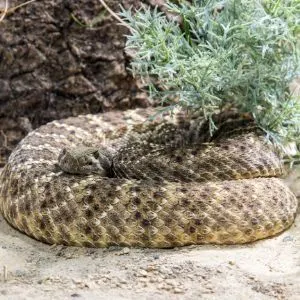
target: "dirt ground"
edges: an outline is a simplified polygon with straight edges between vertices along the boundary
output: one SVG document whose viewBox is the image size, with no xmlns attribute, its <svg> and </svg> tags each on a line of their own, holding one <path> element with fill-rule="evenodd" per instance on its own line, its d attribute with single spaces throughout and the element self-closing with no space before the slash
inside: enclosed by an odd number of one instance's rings
<svg viewBox="0 0 300 300">
<path fill-rule="evenodd" d="M 274 238 L 243 246 L 194 246 L 164 250 L 116 248 L 104 249 L 93 249 L 58 246 L 50 246 L 36 241 L 12 229 L 1 217 L 0 222 L 0 299 L 156 299 L 231 299 L 300 299 L 300 219 L 298 215 L 295 223 L 289 230 Z M 289 182 L 294 182 L 293 189 L 300 197 L 300 168 L 289 177 Z"/>
</svg>

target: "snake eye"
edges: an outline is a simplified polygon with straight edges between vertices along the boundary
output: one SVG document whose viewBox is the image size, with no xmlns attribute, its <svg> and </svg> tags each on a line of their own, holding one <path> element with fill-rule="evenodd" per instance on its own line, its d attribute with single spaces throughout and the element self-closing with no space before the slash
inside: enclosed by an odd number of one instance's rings
<svg viewBox="0 0 300 300">
<path fill-rule="evenodd" d="M 63 148 L 61 151 L 61 155 L 65 155 L 67 151 L 66 148 Z"/>
</svg>

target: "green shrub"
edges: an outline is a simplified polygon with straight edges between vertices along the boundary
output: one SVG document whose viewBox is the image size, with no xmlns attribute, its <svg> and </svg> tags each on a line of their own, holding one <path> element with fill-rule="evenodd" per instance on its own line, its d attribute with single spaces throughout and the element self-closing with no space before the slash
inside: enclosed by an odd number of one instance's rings
<svg viewBox="0 0 300 300">
<path fill-rule="evenodd" d="M 279 1 L 239 0 L 196 0 L 188 1 L 167 2 L 167 10 L 178 18 L 176 20 L 162 13 L 145 7 L 134 13 L 122 10 L 121 17 L 132 29 L 127 41 L 127 49 L 134 49 L 134 56 L 131 67 L 133 74 L 139 76 L 148 86 L 152 97 L 160 99 L 161 103 L 169 105 L 167 109 L 177 106 L 201 110 L 210 121 L 212 132 L 215 128 L 210 116 L 217 110 L 229 107 L 235 107 L 243 112 L 250 112 L 272 141 L 281 145 L 291 141 L 300 143 L 300 101 L 291 95 L 288 89 L 289 83 L 300 74 L 299 50 L 300 22 L 300 1 L 286 0 Z"/>
</svg>

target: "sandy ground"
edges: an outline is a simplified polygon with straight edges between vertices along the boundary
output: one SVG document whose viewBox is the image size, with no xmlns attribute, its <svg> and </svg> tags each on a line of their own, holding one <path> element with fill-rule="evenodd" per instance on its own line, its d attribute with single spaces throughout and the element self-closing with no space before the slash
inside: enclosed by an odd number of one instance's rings
<svg viewBox="0 0 300 300">
<path fill-rule="evenodd" d="M 243 246 L 195 246 L 166 250 L 115 248 L 105 249 L 93 249 L 45 245 L 21 234 L 12 228 L 1 218 L 0 223 L 0 299 L 156 299 L 282 299 L 300 299 L 300 216 L 289 230 L 274 238 Z M 292 175 L 294 184 L 293 189 L 300 197 L 300 168 Z M 298 183 L 294 181 L 298 176 Z"/>
</svg>

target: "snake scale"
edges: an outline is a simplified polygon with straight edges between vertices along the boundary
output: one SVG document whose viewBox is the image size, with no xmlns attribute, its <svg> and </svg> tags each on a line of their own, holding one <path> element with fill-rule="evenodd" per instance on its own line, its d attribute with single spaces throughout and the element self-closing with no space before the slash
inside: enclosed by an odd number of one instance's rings
<svg viewBox="0 0 300 300">
<path fill-rule="evenodd" d="M 248 118 L 233 117 L 225 119 L 218 117 L 218 128 L 212 138 L 208 133 L 208 123 L 195 117 L 186 117 L 182 111 L 177 118 L 167 114 L 150 122 L 149 117 L 156 113 L 152 108 L 74 117 L 49 123 L 28 134 L 14 150 L 0 176 L 0 209 L 8 223 L 25 234 L 45 243 L 92 247 L 125 246 L 165 248 L 195 244 L 241 244 L 276 235 L 290 226 L 295 218 L 298 200 L 280 178 L 284 171 L 281 158 Z"/>
</svg>

